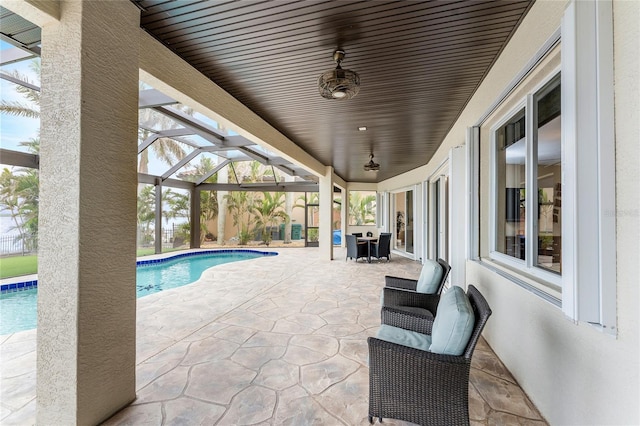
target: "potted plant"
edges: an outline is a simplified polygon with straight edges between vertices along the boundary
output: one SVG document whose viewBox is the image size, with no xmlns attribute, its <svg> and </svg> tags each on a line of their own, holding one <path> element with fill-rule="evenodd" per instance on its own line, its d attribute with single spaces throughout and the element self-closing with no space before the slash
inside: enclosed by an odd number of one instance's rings
<svg viewBox="0 0 640 426">
<path fill-rule="evenodd" d="M 400 211 L 398 211 L 396 217 L 396 230 L 397 238 L 399 239 L 401 238 L 400 234 L 404 226 L 404 212 Z"/>
</svg>

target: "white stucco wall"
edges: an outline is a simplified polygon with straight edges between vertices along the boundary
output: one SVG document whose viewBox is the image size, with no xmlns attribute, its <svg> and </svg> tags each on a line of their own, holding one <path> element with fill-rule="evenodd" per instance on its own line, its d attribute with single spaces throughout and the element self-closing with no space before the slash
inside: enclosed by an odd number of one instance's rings
<svg viewBox="0 0 640 426">
<path fill-rule="evenodd" d="M 50 425 L 98 424 L 135 398 L 136 310 L 135 278 L 136 158 L 138 86 L 137 73 L 138 46 L 135 40 L 139 23 L 139 10 L 127 0 L 106 2 L 60 2 L 60 21 L 43 25 L 42 60 L 40 207 L 38 262 L 37 391 L 37 424 Z"/>
<path fill-rule="evenodd" d="M 640 214 L 638 162 L 640 158 L 639 111 L 640 90 L 638 85 L 640 48 L 639 43 L 640 1 L 613 1 L 616 139 L 617 301 L 618 335 L 612 337 L 587 324 L 576 324 L 565 317 L 559 307 L 554 306 L 475 262 L 467 262 L 467 283 L 474 283 L 486 297 L 493 311 L 484 333 L 487 340 L 549 422 L 554 425 L 633 425 L 640 424 L 639 325 L 638 294 L 640 223 Z M 424 181 L 442 164 L 451 148 L 464 143 L 466 128 L 475 124 L 511 81 L 558 28 L 567 1 L 542 1 L 535 3 L 526 18 L 445 139 L 442 145 L 427 165 L 380 183 L 377 190 L 387 191 Z"/>
</svg>

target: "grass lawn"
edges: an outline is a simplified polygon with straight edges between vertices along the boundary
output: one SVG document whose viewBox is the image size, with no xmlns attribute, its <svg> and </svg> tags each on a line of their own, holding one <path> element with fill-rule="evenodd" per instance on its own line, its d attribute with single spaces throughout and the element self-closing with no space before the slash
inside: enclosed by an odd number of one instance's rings
<svg viewBox="0 0 640 426">
<path fill-rule="evenodd" d="M 4 257 L 0 258 L 0 279 L 32 274 L 37 274 L 37 255 L 29 255 L 27 256 L 18 256 Z M 137 251 L 137 256 L 144 256 L 154 254 L 154 248 L 148 248 L 146 249 L 141 249 Z M 176 251 L 181 249 L 177 248 L 175 249 L 164 249 L 165 252 L 170 251 Z"/>
<path fill-rule="evenodd" d="M 16 256 L 0 258 L 0 279 L 37 273 L 37 255 L 31 255 L 27 256 Z"/>
</svg>

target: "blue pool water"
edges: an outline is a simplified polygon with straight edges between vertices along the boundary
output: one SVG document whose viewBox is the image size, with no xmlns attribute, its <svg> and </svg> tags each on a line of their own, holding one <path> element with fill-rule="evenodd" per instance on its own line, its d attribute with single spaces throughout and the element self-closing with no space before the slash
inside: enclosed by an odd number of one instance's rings
<svg viewBox="0 0 640 426">
<path fill-rule="evenodd" d="M 274 255 L 277 253 L 248 250 L 226 250 L 203 253 L 188 253 L 157 261 L 139 261 L 136 270 L 136 278 L 137 298 L 161 291 L 186 285 L 198 280 L 204 270 L 216 265 L 266 256 Z M 0 294 L 0 335 L 36 328 L 37 320 L 37 289 Z"/>
</svg>

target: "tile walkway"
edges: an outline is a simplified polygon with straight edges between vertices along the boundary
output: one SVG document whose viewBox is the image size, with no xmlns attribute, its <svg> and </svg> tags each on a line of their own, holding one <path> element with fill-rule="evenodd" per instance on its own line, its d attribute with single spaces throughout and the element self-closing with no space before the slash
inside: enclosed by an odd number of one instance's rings
<svg viewBox="0 0 640 426">
<path fill-rule="evenodd" d="M 138 299 L 137 400 L 104 423 L 111 425 L 366 425 L 368 405 L 367 337 L 375 334 L 379 324 L 379 294 L 386 274 L 413 277 L 419 274 L 420 264 L 393 255 L 390 263 L 344 262 L 344 250 L 338 249 L 332 262 L 319 260 L 318 249 L 273 249 L 281 255 L 218 266 L 205 272 L 199 282 Z M 544 420 L 483 339 L 474 352 L 470 383 L 470 413 L 473 425 L 513 424 L 518 425 L 545 425 Z M 35 424 L 35 330 L 0 337 L 0 424 L 5 425 Z M 408 425 L 400 421 L 385 419 L 387 425 Z"/>
</svg>

